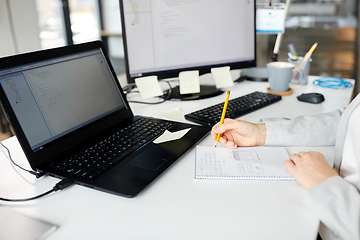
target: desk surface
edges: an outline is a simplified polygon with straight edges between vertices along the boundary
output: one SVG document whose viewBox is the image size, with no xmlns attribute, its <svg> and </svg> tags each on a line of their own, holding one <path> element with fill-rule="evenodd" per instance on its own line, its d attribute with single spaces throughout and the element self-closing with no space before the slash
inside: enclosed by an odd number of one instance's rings
<svg viewBox="0 0 360 240">
<path fill-rule="evenodd" d="M 316 239 L 319 222 L 317 218 L 302 205 L 302 198 L 306 192 L 298 183 L 214 182 L 199 182 L 194 180 L 194 169 L 195 151 L 191 150 L 135 198 L 129 199 L 97 191 L 76 185 L 38 200 L 24 203 L 1 203 L 3 207 L 8 207 L 25 215 L 60 226 L 48 239 L 182 239 L 286 239 Z M 352 89 L 340 90 L 325 89 L 310 84 L 295 89 L 292 95 L 284 97 L 282 101 L 240 118 L 258 123 L 260 118 L 269 117 L 293 117 L 303 114 L 312 114 L 336 110 L 347 105 L 351 98 Z M 1 147 L 0 156 L 0 197 L 13 198 L 24 198 L 40 194 L 52 188 L 60 180 L 47 176 L 37 180 L 32 176 L 13 167 L 9 161 L 5 150 Z M 160 117 L 159 113 L 179 107 L 185 114 L 209 105 L 224 101 L 225 93 L 215 98 L 188 102 L 167 102 L 152 106 L 133 103 L 131 105 L 135 114 L 156 117 Z M 269 83 L 250 82 L 237 83 L 231 89 L 232 98 L 254 91 L 265 91 Z M 22 166 L 29 167 L 16 137 L 3 141 L 6 146 L 10 146 L 13 159 Z M 318 105 L 299 102 L 295 97 L 304 92 L 322 92 L 326 101 Z M 330 163 L 333 158 L 333 147 L 292 147 L 287 148 L 290 154 L 302 150 L 317 150 L 323 153 Z M 214 145 L 212 138 L 207 136 L 199 145 Z M 15 231 L 21 230 L 14 226 Z"/>
</svg>

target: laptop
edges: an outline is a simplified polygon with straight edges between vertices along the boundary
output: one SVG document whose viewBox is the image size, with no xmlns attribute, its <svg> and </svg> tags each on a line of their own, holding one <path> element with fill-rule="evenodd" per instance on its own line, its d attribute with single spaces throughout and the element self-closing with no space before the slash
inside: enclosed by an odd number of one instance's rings
<svg viewBox="0 0 360 240">
<path fill-rule="evenodd" d="M 66 178 L 78 184 L 102 191 L 127 197 L 135 197 L 162 173 L 210 132 L 210 127 L 170 121 L 134 115 L 119 83 L 117 77 L 100 41 L 92 42 L 0 58 L 0 100 L 4 111 L 9 120 L 32 169 L 61 179 Z M 152 141 L 167 131 L 174 132 L 190 129 L 181 139 L 156 144 Z"/>
</svg>

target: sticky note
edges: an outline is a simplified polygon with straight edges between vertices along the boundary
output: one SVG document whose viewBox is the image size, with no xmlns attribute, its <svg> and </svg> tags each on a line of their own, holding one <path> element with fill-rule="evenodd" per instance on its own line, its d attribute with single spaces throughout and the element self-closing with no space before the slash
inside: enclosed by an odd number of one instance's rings
<svg viewBox="0 0 360 240">
<path fill-rule="evenodd" d="M 139 90 L 141 97 L 145 99 L 146 98 L 154 97 L 163 95 L 163 92 L 160 86 L 158 81 L 157 76 L 150 76 L 146 77 L 136 78 L 135 81 L 136 85 Z"/>
<path fill-rule="evenodd" d="M 179 109 L 181 108 L 176 108 L 166 112 L 160 113 L 161 116 L 169 120 L 176 120 L 184 118 L 185 113 L 184 113 Z"/>
<path fill-rule="evenodd" d="M 165 132 L 163 134 L 153 141 L 153 143 L 157 144 L 170 141 L 181 139 L 191 128 L 187 128 L 179 131 L 173 132 L 169 132 L 171 131 L 165 130 Z"/>
<path fill-rule="evenodd" d="M 212 74 L 217 88 L 223 88 L 232 87 L 234 84 L 232 77 L 230 73 L 230 68 L 229 66 L 225 66 L 225 67 L 212 68 L 211 71 Z"/>
<path fill-rule="evenodd" d="M 197 70 L 193 70 L 195 71 L 187 71 L 181 72 L 179 73 L 180 93 L 181 94 L 199 93 L 200 91 L 199 75 L 199 71 Z"/>
</svg>

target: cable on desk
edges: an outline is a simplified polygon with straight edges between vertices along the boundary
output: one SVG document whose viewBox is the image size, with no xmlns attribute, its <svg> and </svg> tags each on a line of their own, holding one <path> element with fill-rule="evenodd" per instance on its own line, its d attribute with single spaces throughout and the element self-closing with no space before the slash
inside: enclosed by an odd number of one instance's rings
<svg viewBox="0 0 360 240">
<path fill-rule="evenodd" d="M 168 81 L 164 81 L 169 85 L 169 91 L 166 97 L 164 97 L 162 101 L 158 102 L 153 102 L 155 103 L 150 102 L 134 101 L 127 101 L 133 103 L 149 104 L 159 104 L 164 102 L 168 100 L 169 100 L 170 96 L 172 92 L 170 83 Z M 132 90 L 131 88 L 131 90 L 126 93 L 130 93 Z M 136 92 L 138 92 L 137 90 Z"/>
<path fill-rule="evenodd" d="M 349 88 L 353 86 L 353 84 L 352 83 L 341 78 L 335 77 L 322 77 L 322 78 L 314 80 L 313 83 L 315 85 L 322 87 L 334 89 L 340 89 Z"/>
<path fill-rule="evenodd" d="M 129 84 L 124 87 L 123 88 L 123 93 L 126 95 L 132 91 L 132 89 L 136 88 L 136 84 L 134 83 L 130 84 Z"/>
<path fill-rule="evenodd" d="M 49 194 L 53 192 L 55 192 L 59 190 L 62 190 L 72 185 L 74 183 L 70 180 L 68 179 L 64 179 L 59 182 L 50 190 L 46 192 L 41 194 L 34 197 L 22 199 L 14 199 L 0 198 L 1 201 L 14 202 L 21 202 L 34 200 L 40 198 Z"/>
<path fill-rule="evenodd" d="M 1 146 L 7 150 L 9 158 L 12 163 L 13 164 L 19 168 L 27 172 L 36 176 L 36 178 L 38 178 L 42 177 L 45 173 L 46 172 L 37 172 L 30 170 L 24 168 L 20 166 L 14 162 L 11 156 L 10 151 L 2 142 L 0 142 Z"/>
</svg>

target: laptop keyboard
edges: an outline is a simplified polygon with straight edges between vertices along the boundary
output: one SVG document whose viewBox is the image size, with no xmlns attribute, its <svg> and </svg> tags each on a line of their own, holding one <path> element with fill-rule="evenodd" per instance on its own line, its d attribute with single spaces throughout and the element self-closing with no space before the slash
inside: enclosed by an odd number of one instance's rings
<svg viewBox="0 0 360 240">
<path fill-rule="evenodd" d="M 120 130 L 112 135 L 105 138 L 101 141 L 60 163 L 53 166 L 51 166 L 57 170 L 72 174 L 81 177 L 89 179 L 94 179 L 117 164 L 123 157 L 134 151 L 160 135 L 167 129 L 171 127 L 174 123 L 168 122 L 161 122 L 151 119 L 143 118 L 136 121 L 130 125 Z"/>
<path fill-rule="evenodd" d="M 262 108 L 281 100 L 281 96 L 256 91 L 246 95 L 233 99 L 229 101 L 225 117 L 230 118 L 237 118 L 241 116 Z M 204 125 L 209 125 L 213 126 L 220 121 L 223 109 L 224 102 L 190 113 L 185 115 L 185 119 Z"/>
</svg>

